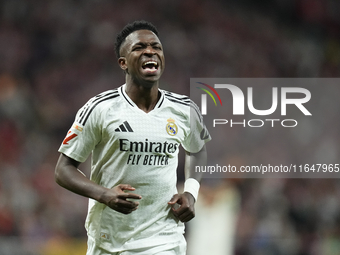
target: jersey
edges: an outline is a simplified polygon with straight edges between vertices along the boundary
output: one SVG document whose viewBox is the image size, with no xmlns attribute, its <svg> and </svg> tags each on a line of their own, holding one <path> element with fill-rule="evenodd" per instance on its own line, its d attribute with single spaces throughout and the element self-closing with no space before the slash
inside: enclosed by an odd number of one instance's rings
<svg viewBox="0 0 340 255">
<path fill-rule="evenodd" d="M 184 225 L 171 212 L 168 202 L 177 191 L 176 187 L 177 179 L 176 172 L 178 161 L 179 146 L 182 145 L 185 150 L 191 152 L 198 152 L 211 137 L 204 126 L 202 117 L 197 106 L 188 97 L 165 91 L 160 89 L 160 98 L 153 110 L 147 113 L 138 108 L 125 92 L 125 84 L 117 89 L 106 91 L 90 99 L 77 113 L 75 120 L 66 137 L 59 149 L 60 152 L 77 161 L 84 162 L 92 152 L 90 179 L 96 183 L 105 187 L 111 188 L 119 184 L 128 184 L 137 189 L 133 192 L 142 196 L 137 210 L 127 215 L 117 212 L 93 199 L 89 199 L 88 212 L 85 225 L 88 235 L 92 237 L 98 246 L 110 252 L 115 252 L 152 246 L 156 243 L 162 244 L 171 241 L 176 242 L 179 235 L 184 233 Z"/>
</svg>

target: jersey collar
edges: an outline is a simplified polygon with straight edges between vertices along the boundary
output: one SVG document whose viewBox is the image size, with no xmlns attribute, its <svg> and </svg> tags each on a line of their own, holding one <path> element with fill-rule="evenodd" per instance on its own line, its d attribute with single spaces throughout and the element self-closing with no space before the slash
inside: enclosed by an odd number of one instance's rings
<svg viewBox="0 0 340 255">
<path fill-rule="evenodd" d="M 139 109 L 137 105 L 133 102 L 127 94 L 125 90 L 126 86 L 126 83 L 119 88 L 119 90 L 123 97 L 129 105 L 138 109 Z M 161 107 L 163 103 L 165 98 L 164 93 L 164 91 L 160 89 L 157 90 L 161 93 L 161 95 L 153 110 L 151 112 Z"/>
</svg>

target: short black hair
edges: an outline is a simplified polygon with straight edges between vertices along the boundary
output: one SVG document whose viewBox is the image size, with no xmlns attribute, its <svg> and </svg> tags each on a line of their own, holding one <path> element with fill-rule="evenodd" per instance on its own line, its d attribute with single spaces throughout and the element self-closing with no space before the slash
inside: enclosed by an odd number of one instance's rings
<svg viewBox="0 0 340 255">
<path fill-rule="evenodd" d="M 147 21 L 143 20 L 139 20 L 141 21 L 135 21 L 132 23 L 127 24 L 122 30 L 121 32 L 117 34 L 116 38 L 115 47 L 115 52 L 117 57 L 119 58 L 120 56 L 120 49 L 122 44 L 125 40 L 127 36 L 131 34 L 133 32 L 139 30 L 149 30 L 151 31 L 158 36 L 158 31 L 156 27 L 151 23 Z"/>
</svg>

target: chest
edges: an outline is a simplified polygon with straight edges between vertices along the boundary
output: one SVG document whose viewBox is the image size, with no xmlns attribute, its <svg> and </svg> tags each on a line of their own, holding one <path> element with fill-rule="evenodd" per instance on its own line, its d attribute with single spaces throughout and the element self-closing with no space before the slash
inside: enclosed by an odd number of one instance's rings
<svg viewBox="0 0 340 255">
<path fill-rule="evenodd" d="M 105 118 L 105 124 L 102 130 L 104 139 L 114 144 L 121 151 L 125 151 L 142 153 L 171 154 L 176 152 L 179 146 L 184 140 L 188 133 L 187 124 L 185 118 L 168 110 L 160 110 L 156 112 L 146 114 L 140 111 L 136 111 L 135 109 L 127 109 L 123 110 L 117 110 L 114 112 L 110 112 Z"/>
</svg>

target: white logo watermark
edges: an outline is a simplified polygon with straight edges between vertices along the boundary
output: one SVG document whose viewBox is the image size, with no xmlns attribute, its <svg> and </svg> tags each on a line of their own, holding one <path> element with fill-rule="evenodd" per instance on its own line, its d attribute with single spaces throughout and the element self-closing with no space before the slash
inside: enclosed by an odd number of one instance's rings
<svg viewBox="0 0 340 255">
<path fill-rule="evenodd" d="M 287 115 L 287 105 L 290 104 L 295 105 L 305 115 L 312 115 L 306 108 L 303 104 L 308 102 L 311 98 L 311 94 L 310 91 L 304 88 L 287 87 L 283 87 L 281 90 L 281 115 Z M 234 85 L 228 84 L 215 84 L 213 88 L 220 89 L 228 89 L 231 93 L 233 101 L 233 115 L 245 115 L 245 98 L 244 94 L 240 88 Z M 272 91 L 272 104 L 270 108 L 265 110 L 260 110 L 255 108 L 253 102 L 253 88 L 248 86 L 247 91 L 247 103 L 249 111 L 254 114 L 262 116 L 269 115 L 273 113 L 277 110 L 278 104 L 278 88 L 273 86 Z M 201 111 L 202 115 L 207 115 L 207 98 L 206 94 L 201 94 Z M 299 93 L 305 96 L 302 98 L 288 98 L 288 93 Z"/>
</svg>

